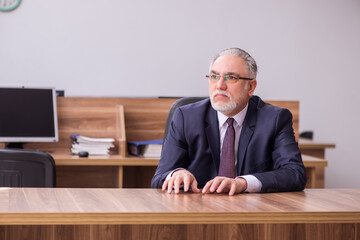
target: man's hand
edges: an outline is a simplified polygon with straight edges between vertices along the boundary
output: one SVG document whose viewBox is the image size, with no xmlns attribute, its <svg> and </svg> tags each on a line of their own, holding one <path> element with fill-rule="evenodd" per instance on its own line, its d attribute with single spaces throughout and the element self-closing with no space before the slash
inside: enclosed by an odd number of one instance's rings
<svg viewBox="0 0 360 240">
<path fill-rule="evenodd" d="M 180 187 L 183 183 L 184 187 L 184 192 L 187 192 L 191 186 L 192 191 L 195 192 L 200 192 L 200 191 L 197 187 L 198 184 L 193 174 L 185 169 L 174 171 L 170 179 L 164 181 L 163 185 L 162 186 L 162 191 L 165 191 L 167 187 L 167 193 L 171 193 L 174 186 L 174 190 L 175 194 L 179 193 Z"/>
<path fill-rule="evenodd" d="M 219 177 L 219 176 L 207 182 L 203 189 L 202 188 L 202 193 L 215 193 L 213 192 L 222 193 L 229 193 L 229 195 L 233 195 L 236 193 L 240 193 L 247 189 L 247 183 L 245 179 L 240 177 L 236 178 Z"/>
</svg>

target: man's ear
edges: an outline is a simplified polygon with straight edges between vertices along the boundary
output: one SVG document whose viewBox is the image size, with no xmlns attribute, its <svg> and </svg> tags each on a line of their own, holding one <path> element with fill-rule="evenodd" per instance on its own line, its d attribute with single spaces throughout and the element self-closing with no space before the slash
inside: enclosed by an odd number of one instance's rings
<svg viewBox="0 0 360 240">
<path fill-rule="evenodd" d="M 257 80 L 255 79 L 251 80 L 250 80 L 248 84 L 248 92 L 250 98 L 253 94 L 256 88 L 257 84 Z"/>
</svg>

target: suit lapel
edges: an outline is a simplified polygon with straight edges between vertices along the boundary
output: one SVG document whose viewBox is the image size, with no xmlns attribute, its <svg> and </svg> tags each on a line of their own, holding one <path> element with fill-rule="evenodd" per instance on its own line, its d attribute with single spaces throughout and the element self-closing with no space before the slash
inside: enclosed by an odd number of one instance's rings
<svg viewBox="0 0 360 240">
<path fill-rule="evenodd" d="M 257 117 L 256 110 L 256 106 L 255 102 L 250 99 L 246 116 L 244 120 L 240 136 L 239 144 L 238 149 L 238 157 L 237 172 L 237 176 L 241 175 L 244 161 L 244 159 L 248 144 L 253 134 L 254 129 L 256 124 L 256 115 Z"/>
<path fill-rule="evenodd" d="M 205 121 L 205 132 L 209 145 L 214 163 L 216 167 L 216 169 L 219 169 L 220 155 L 220 141 L 219 130 L 217 114 L 215 110 L 210 106 L 206 114 Z"/>
</svg>

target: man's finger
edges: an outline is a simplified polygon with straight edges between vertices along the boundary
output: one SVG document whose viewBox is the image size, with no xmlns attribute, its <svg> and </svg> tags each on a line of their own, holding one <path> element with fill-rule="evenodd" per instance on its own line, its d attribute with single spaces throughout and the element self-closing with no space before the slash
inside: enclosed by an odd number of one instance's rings
<svg viewBox="0 0 360 240">
<path fill-rule="evenodd" d="M 197 187 L 198 184 L 195 178 L 194 178 L 191 184 L 191 188 L 193 192 L 200 192 L 200 191 Z"/>
<path fill-rule="evenodd" d="M 175 183 L 174 188 L 175 194 L 178 194 L 180 190 L 180 185 L 182 182 L 182 177 L 178 176 L 177 176 L 174 182 Z"/>
<path fill-rule="evenodd" d="M 187 173 L 184 177 L 184 182 L 183 180 L 184 184 L 184 192 L 187 192 L 189 190 L 190 182 L 190 177 Z"/>
<path fill-rule="evenodd" d="M 218 177 L 214 178 L 214 180 L 210 188 L 210 192 L 214 192 L 216 191 L 218 187 L 221 183 L 223 179 L 221 178 L 216 178 Z"/>
<path fill-rule="evenodd" d="M 229 184 L 231 184 L 231 180 L 230 182 L 229 179 L 225 178 L 226 179 L 222 179 L 216 190 L 217 193 L 221 193 L 226 191 L 226 190 L 230 188 Z"/>
<path fill-rule="evenodd" d="M 209 190 L 211 186 L 214 179 L 213 179 L 209 181 L 208 181 L 204 187 L 203 188 L 202 193 L 209 193 Z"/>
<path fill-rule="evenodd" d="M 169 180 L 168 184 L 167 188 L 168 186 L 168 191 L 166 191 L 170 194 L 172 191 L 174 179 L 172 176 Z"/>
<path fill-rule="evenodd" d="M 162 186 L 162 191 L 165 191 L 169 181 L 169 179 L 167 180 L 165 180 Z"/>
<path fill-rule="evenodd" d="M 232 183 L 231 186 L 229 193 L 230 196 L 234 195 L 236 193 L 237 185 L 236 181 Z"/>
</svg>

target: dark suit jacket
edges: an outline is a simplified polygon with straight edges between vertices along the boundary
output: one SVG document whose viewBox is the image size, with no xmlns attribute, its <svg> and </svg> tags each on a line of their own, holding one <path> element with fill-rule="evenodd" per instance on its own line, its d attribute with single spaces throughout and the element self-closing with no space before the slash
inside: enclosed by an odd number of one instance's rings
<svg viewBox="0 0 360 240">
<path fill-rule="evenodd" d="M 263 102 L 258 96 L 252 96 L 249 102 L 248 108 L 241 132 L 238 150 L 237 176 L 249 174 L 253 175 L 261 181 L 262 185 L 261 192 L 296 191 L 304 190 L 306 182 L 306 176 L 299 148 L 294 136 L 292 125 L 292 115 L 289 110 L 273 106 Z M 198 102 L 180 107 L 175 111 L 168 135 L 165 141 L 160 161 L 150 187 L 160 188 L 167 175 L 176 168 L 185 168 L 193 174 L 198 182 L 198 187 L 202 188 L 210 180 L 217 176 L 219 168 L 220 156 L 220 140 L 217 113 L 212 107 L 209 98 Z"/>
</svg>

